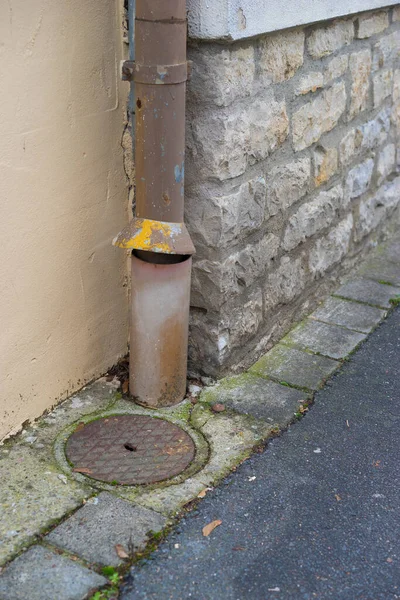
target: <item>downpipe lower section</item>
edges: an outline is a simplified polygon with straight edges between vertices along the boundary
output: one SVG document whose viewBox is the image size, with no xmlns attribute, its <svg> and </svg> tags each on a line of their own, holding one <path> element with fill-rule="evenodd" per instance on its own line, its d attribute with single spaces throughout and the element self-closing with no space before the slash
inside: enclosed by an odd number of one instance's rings
<svg viewBox="0 0 400 600">
<path fill-rule="evenodd" d="M 191 256 L 177 256 L 136 251 L 131 256 L 132 295 L 131 300 L 130 382 L 130 393 L 139 404 L 152 408 L 172 406 L 182 401 L 186 394 L 187 350 L 191 271 L 192 261 Z"/>
</svg>

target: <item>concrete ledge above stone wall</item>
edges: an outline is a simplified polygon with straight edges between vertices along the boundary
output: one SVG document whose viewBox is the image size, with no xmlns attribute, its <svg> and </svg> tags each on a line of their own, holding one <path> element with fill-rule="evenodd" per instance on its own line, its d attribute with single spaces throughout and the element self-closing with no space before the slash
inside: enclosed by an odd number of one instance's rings
<svg viewBox="0 0 400 600">
<path fill-rule="evenodd" d="M 197 249 L 193 272 L 191 337 L 190 352 L 192 368 L 215 376 L 250 362 L 280 336 L 334 284 L 347 265 L 352 265 L 385 231 L 399 221 L 400 179 L 399 143 L 400 123 L 400 8 L 391 8 L 363 13 L 317 25 L 296 28 L 233 43 L 192 42 L 189 53 L 194 65 L 188 92 L 186 219 Z"/>
<path fill-rule="evenodd" d="M 324 0 L 230 0 L 187 0 L 189 24 L 189 34 L 194 39 L 217 40 L 217 39 L 234 41 L 288 28 L 349 15 L 362 11 L 386 7 L 397 4 L 397 1 L 383 0 Z"/>
</svg>

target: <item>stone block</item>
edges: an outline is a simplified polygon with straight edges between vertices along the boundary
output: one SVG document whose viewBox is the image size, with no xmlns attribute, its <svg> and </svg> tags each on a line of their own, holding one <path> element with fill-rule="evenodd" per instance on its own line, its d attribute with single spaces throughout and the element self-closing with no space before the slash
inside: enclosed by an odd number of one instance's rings
<svg viewBox="0 0 400 600">
<path fill-rule="evenodd" d="M 118 544 L 122 545 L 128 552 L 131 547 L 136 551 L 144 548 L 149 536 L 150 531 L 159 532 L 166 524 L 166 519 L 158 513 L 122 500 L 106 492 L 102 492 L 93 502 L 89 502 L 46 536 L 48 542 L 62 549 L 79 556 L 89 562 L 104 565 L 119 566 L 123 561 L 117 554 L 115 547 Z"/>
<path fill-rule="evenodd" d="M 228 357 L 228 348 L 227 341 L 221 344 L 221 350 L 219 347 L 219 334 L 218 317 L 214 317 L 210 312 L 192 306 L 190 313 L 189 326 L 189 340 L 188 357 L 190 365 L 197 371 L 199 365 L 203 365 L 203 370 L 208 374 L 214 376 L 219 374 L 219 370 Z"/>
<path fill-rule="evenodd" d="M 389 182 L 388 182 L 381 187 L 378 193 L 381 197 L 385 207 L 387 211 L 390 211 L 398 206 L 400 201 L 400 177 L 396 177 L 396 178 Z"/>
<path fill-rule="evenodd" d="M 290 162 L 284 164 L 273 168 L 268 175 L 267 182 L 266 209 L 266 217 L 275 216 L 279 211 L 284 211 L 301 198 L 308 192 L 310 182 L 311 170 L 311 161 L 307 156 L 298 160 Z"/>
<path fill-rule="evenodd" d="M 350 163 L 353 159 L 355 155 L 356 149 L 356 129 L 352 129 L 348 131 L 342 139 L 339 145 L 339 152 L 340 162 L 343 167 Z"/>
<path fill-rule="evenodd" d="M 324 56 L 328 55 L 341 48 L 350 44 L 354 37 L 354 30 L 352 20 L 337 20 L 322 28 L 318 28 L 311 32 L 311 33 L 307 40 L 307 45 L 308 51 L 313 58 L 321 58 Z"/>
<path fill-rule="evenodd" d="M 334 297 L 329 297 L 324 304 L 310 315 L 310 319 L 315 319 L 330 324 L 338 325 L 346 328 L 364 333 L 368 333 L 386 316 L 386 311 L 382 310 L 378 308 Z"/>
<path fill-rule="evenodd" d="M 295 345 L 301 348 L 335 359 L 342 359 L 349 355 L 366 336 L 361 333 L 349 330 L 340 326 L 330 325 L 310 319 L 308 319 L 299 325 L 288 334 L 281 342 Z"/>
<path fill-rule="evenodd" d="M 321 146 L 317 146 L 313 154 L 314 164 L 314 183 L 316 187 L 318 187 L 329 180 L 338 170 L 338 152 L 336 148 L 332 147 L 326 147 L 319 145 Z"/>
<path fill-rule="evenodd" d="M 376 12 L 364 14 L 359 16 L 356 22 L 356 30 L 357 32 L 356 37 L 359 39 L 363 39 L 371 37 L 373 35 L 383 32 L 389 25 L 388 11 L 382 11 L 380 12 Z"/>
<path fill-rule="evenodd" d="M 373 96 L 374 108 L 379 107 L 385 99 L 392 94 L 393 84 L 393 70 L 383 70 L 376 73 L 373 78 Z"/>
<path fill-rule="evenodd" d="M 400 6 L 395 6 L 393 9 L 392 16 L 392 20 L 395 22 L 400 21 Z"/>
<path fill-rule="evenodd" d="M 384 143 L 388 136 L 390 130 L 391 116 L 391 108 L 385 108 L 377 114 L 375 118 L 349 131 L 343 138 L 339 145 L 339 149 L 340 161 L 342 165 L 346 165 L 363 152 L 374 149 Z"/>
<path fill-rule="evenodd" d="M 292 120 L 293 144 L 296 151 L 306 148 L 320 139 L 321 135 L 329 131 L 335 127 L 346 108 L 346 92 L 344 82 L 338 82 L 331 87 L 323 91 L 319 97 L 314 100 L 307 103 L 294 113 Z"/>
<path fill-rule="evenodd" d="M 213 195 L 208 185 L 190 189 L 186 195 L 185 212 L 191 235 L 195 245 L 203 245 L 209 248 L 226 248 L 226 246 L 255 232 L 262 226 L 264 220 L 266 196 L 266 183 L 264 177 L 257 177 L 241 185 L 228 194 L 221 196 Z"/>
<path fill-rule="evenodd" d="M 278 83 L 291 78 L 302 65 L 304 60 L 304 43 L 305 35 L 303 30 L 293 30 L 291 31 L 281 32 L 261 38 L 259 45 L 259 59 L 260 77 L 263 84 L 266 82 Z"/>
<path fill-rule="evenodd" d="M 336 226 L 325 236 L 317 241 L 310 252 L 309 259 L 309 267 L 311 274 L 315 277 L 323 274 L 331 267 L 339 262 L 348 252 L 351 239 L 353 224 L 353 216 L 350 214 Z"/>
<path fill-rule="evenodd" d="M 396 148 L 394 144 L 389 144 L 383 148 L 379 154 L 378 159 L 377 165 L 378 185 L 381 185 L 386 178 L 393 172 L 395 168 L 396 154 Z"/>
<path fill-rule="evenodd" d="M 377 228 L 384 218 L 386 213 L 385 207 L 382 198 L 380 194 L 377 194 L 360 202 L 359 209 L 359 215 L 356 224 L 354 238 L 356 242 L 360 241 L 367 235 Z"/>
<path fill-rule="evenodd" d="M 270 262 L 277 254 L 280 242 L 278 237 L 273 234 L 266 234 L 259 242 L 246 245 L 244 249 L 233 254 L 223 261 L 200 260 L 194 262 L 192 276 L 192 293 L 191 302 L 193 306 L 200 308 L 219 308 L 232 297 L 241 293 L 246 288 L 250 287 L 256 279 L 268 271 Z"/>
<path fill-rule="evenodd" d="M 350 170 L 346 179 L 345 194 L 350 200 L 358 197 L 365 193 L 370 188 L 374 167 L 374 163 L 373 159 L 368 159 Z"/>
<path fill-rule="evenodd" d="M 345 54 L 340 56 L 334 57 L 328 64 L 325 70 L 324 75 L 324 85 L 326 85 L 333 80 L 338 78 L 344 75 L 348 68 L 349 58 L 347 54 Z"/>
<path fill-rule="evenodd" d="M 379 112 L 375 118 L 356 128 L 356 152 L 359 152 L 374 149 L 381 144 L 387 139 L 390 128 L 390 119 L 391 113 L 390 108 L 385 108 Z"/>
<path fill-rule="evenodd" d="M 330 225 L 337 217 L 341 208 L 345 205 L 343 189 L 342 185 L 338 185 L 328 191 L 320 192 L 315 199 L 302 205 L 290 218 L 286 229 L 284 235 L 282 244 L 285 250 L 289 251 L 308 238 Z"/>
<path fill-rule="evenodd" d="M 251 367 L 250 372 L 260 376 L 270 377 L 278 381 L 310 390 L 316 390 L 320 388 L 325 381 L 341 365 L 337 361 L 321 356 L 317 356 L 301 350 L 289 347 L 283 344 L 278 344 Z"/>
<path fill-rule="evenodd" d="M 287 304 L 301 294 L 306 284 L 307 277 L 301 256 L 295 259 L 285 256 L 281 258 L 279 266 L 274 272 L 268 274 L 266 283 L 264 287 L 264 301 L 265 311 L 270 310 L 280 304 Z"/>
<path fill-rule="evenodd" d="M 246 145 L 244 149 L 251 164 L 259 160 L 263 160 L 283 144 L 288 135 L 289 121 L 286 110 L 286 105 L 285 101 L 265 100 L 254 103 L 249 110 L 248 119 Z"/>
<path fill-rule="evenodd" d="M 246 149 L 248 148 L 249 126 L 247 115 L 230 110 L 225 116 L 221 112 L 205 111 L 198 110 L 191 120 L 188 130 L 188 159 L 192 158 L 196 165 L 196 178 L 201 174 L 205 179 L 212 177 L 222 181 L 242 175 L 247 169 L 247 158 Z M 187 181 L 191 175 L 188 174 Z"/>
<path fill-rule="evenodd" d="M 217 45 L 211 47 L 203 47 L 199 50 L 190 49 L 189 56 L 193 63 L 192 77 L 188 85 L 189 101 L 204 102 L 211 100 L 218 106 L 228 106 L 239 99 L 252 96 L 255 73 L 254 45 L 250 44 L 243 47 L 229 47 Z"/>
<path fill-rule="evenodd" d="M 393 101 L 396 103 L 400 101 L 400 70 L 396 69 L 393 73 Z"/>
<path fill-rule="evenodd" d="M 391 306 L 390 299 L 400 295 L 400 287 L 396 287 L 371 280 L 365 279 L 356 279 L 346 283 L 334 292 L 336 296 L 350 299 L 382 308 L 390 308 Z"/>
<path fill-rule="evenodd" d="M 22 554 L 9 565 L 0 576 L 0 599 L 9 600 L 83 600 L 98 588 L 107 584 L 108 580 L 94 572 L 67 558 L 40 546 L 34 546 Z"/>
<path fill-rule="evenodd" d="M 314 92 L 323 87 L 324 82 L 324 78 L 322 72 L 310 72 L 302 77 L 298 83 L 295 90 L 295 95 L 304 95 L 309 93 Z"/>
<path fill-rule="evenodd" d="M 400 103 L 397 103 L 393 105 L 392 110 L 391 119 L 396 129 L 396 135 L 399 136 L 400 130 Z"/>
<path fill-rule="evenodd" d="M 205 390 L 201 397 L 201 401 L 212 403 L 220 402 L 240 413 L 248 414 L 258 419 L 262 419 L 273 425 L 277 424 L 281 427 L 285 427 L 292 421 L 294 413 L 298 412 L 299 406 L 308 399 L 308 393 L 282 385 L 250 373 L 240 375 L 221 380 L 217 385 Z"/>
<path fill-rule="evenodd" d="M 220 323 L 219 330 L 218 347 L 220 351 L 230 351 L 236 348 L 241 347 L 254 337 L 258 331 L 263 321 L 263 312 L 262 291 L 258 289 L 253 291 L 247 299 L 239 300 L 232 308 L 232 303 L 229 303 L 220 310 Z"/>
<path fill-rule="evenodd" d="M 371 53 L 369 49 L 365 49 L 358 52 L 351 54 L 349 63 L 352 80 L 349 114 L 349 118 L 351 119 L 359 113 L 366 109 L 368 105 L 369 85 L 369 78 L 371 70 Z"/>
<path fill-rule="evenodd" d="M 399 30 L 384 36 L 374 45 L 372 67 L 373 71 L 383 68 L 394 60 L 398 59 L 400 55 L 400 32 Z"/>
<path fill-rule="evenodd" d="M 188 149 L 200 172 L 207 178 L 213 177 L 221 181 L 236 177 L 244 173 L 248 166 L 266 158 L 282 144 L 287 139 L 289 124 L 285 101 L 276 101 L 271 97 L 256 100 L 248 105 L 247 110 L 239 109 L 211 112 L 207 111 L 198 111 L 190 124 L 190 136 L 188 140 Z"/>
<path fill-rule="evenodd" d="M 360 203 L 359 212 L 359 217 L 356 224 L 355 241 L 359 241 L 376 228 L 390 213 L 400 203 L 400 177 L 382 186 L 375 195 Z"/>
</svg>

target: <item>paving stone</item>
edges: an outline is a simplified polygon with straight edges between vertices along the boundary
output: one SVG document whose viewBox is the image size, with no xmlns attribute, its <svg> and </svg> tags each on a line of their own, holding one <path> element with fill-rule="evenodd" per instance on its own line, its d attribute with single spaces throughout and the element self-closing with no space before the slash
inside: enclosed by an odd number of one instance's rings
<svg viewBox="0 0 400 600">
<path fill-rule="evenodd" d="M 365 333 L 369 333 L 386 315 L 386 311 L 380 309 L 375 307 L 333 297 L 329 297 L 325 303 L 310 316 L 311 318 L 332 324 L 343 326 L 347 328 Z"/>
<path fill-rule="evenodd" d="M 282 344 L 278 344 L 251 367 L 250 372 L 263 376 L 268 376 L 291 385 L 294 385 L 312 390 L 318 389 L 321 385 L 340 365 L 337 361 L 321 356 L 317 356 Z"/>
<path fill-rule="evenodd" d="M 166 524 L 165 517 L 151 510 L 128 503 L 104 491 L 97 497 L 97 503 L 89 502 L 51 532 L 46 538 L 48 542 L 66 550 L 94 563 L 117 566 L 123 562 L 116 553 L 115 544 L 121 544 L 127 551 L 131 544 L 137 550 L 144 547 L 148 538 L 148 531 L 160 531 Z"/>
<path fill-rule="evenodd" d="M 85 415 L 104 409 L 115 403 L 116 382 L 107 382 L 102 379 L 89 385 L 53 410 L 38 422 L 27 426 L 22 433 L 13 440 L 6 441 L 0 449 L 0 564 L 10 560 L 22 547 L 30 545 L 35 540 L 34 536 L 46 529 L 56 520 L 61 519 L 64 515 L 81 506 L 83 499 L 93 496 L 94 490 L 86 483 L 79 483 L 73 479 L 64 476 L 54 456 L 54 440 L 62 430 Z M 25 443 L 26 438 L 37 438 L 34 443 Z"/>
<path fill-rule="evenodd" d="M 391 307 L 390 299 L 400 295 L 400 288 L 380 283 L 379 282 L 366 279 L 358 279 L 346 283 L 337 290 L 334 295 L 377 306 L 383 308 L 387 308 Z"/>
<path fill-rule="evenodd" d="M 210 447 L 209 461 L 201 471 L 193 478 L 201 482 L 206 486 L 212 485 L 230 473 L 233 468 L 242 462 L 244 458 L 249 457 L 255 446 L 269 437 L 272 429 L 271 425 L 247 415 L 238 414 L 214 413 L 207 404 L 201 402 L 194 407 L 191 417 L 192 423 L 196 428 L 200 428 L 207 439 Z"/>
<path fill-rule="evenodd" d="M 336 359 L 340 359 L 346 357 L 366 336 L 360 333 L 354 332 L 339 326 L 325 324 L 314 320 L 306 320 L 290 332 L 282 341 L 294 344 L 314 352 Z"/>
<path fill-rule="evenodd" d="M 191 478 L 187 479 L 182 483 L 178 485 L 173 485 L 148 491 L 146 490 L 135 498 L 135 502 L 140 505 L 157 511 L 168 516 L 174 516 L 188 503 L 197 497 L 200 492 L 204 489 L 204 485 L 199 479 L 198 474 Z"/>
<path fill-rule="evenodd" d="M 308 394 L 300 391 L 251 374 L 246 373 L 242 375 L 226 378 L 210 389 L 203 392 L 201 399 L 207 402 L 219 402 L 241 413 L 249 414 L 257 418 L 262 419 L 270 423 L 285 426 L 291 421 L 293 413 L 297 412 L 298 406 L 307 399 Z"/>
<path fill-rule="evenodd" d="M 108 583 L 105 578 L 73 561 L 40 546 L 34 546 L 21 555 L 6 568 L 0 577 L 0 600 L 83 600 L 92 592 Z"/>
<path fill-rule="evenodd" d="M 386 283 L 395 286 L 400 286 L 400 262 L 396 264 L 397 263 L 390 262 L 383 257 L 378 257 L 376 258 L 372 258 L 359 269 L 358 274 L 367 278 Z"/>
</svg>

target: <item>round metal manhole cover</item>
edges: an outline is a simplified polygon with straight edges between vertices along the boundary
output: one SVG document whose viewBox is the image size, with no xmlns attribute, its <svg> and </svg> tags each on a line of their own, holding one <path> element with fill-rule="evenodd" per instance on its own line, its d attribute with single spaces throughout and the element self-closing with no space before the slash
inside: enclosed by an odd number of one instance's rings
<svg viewBox="0 0 400 600">
<path fill-rule="evenodd" d="M 69 438 L 66 445 L 66 454 L 75 471 L 104 482 L 125 485 L 156 483 L 177 475 L 185 470 L 195 456 L 195 447 L 192 438 L 178 426 L 161 419 L 140 415 L 123 415 L 106 417 L 86 424 L 81 423 Z"/>
</svg>

